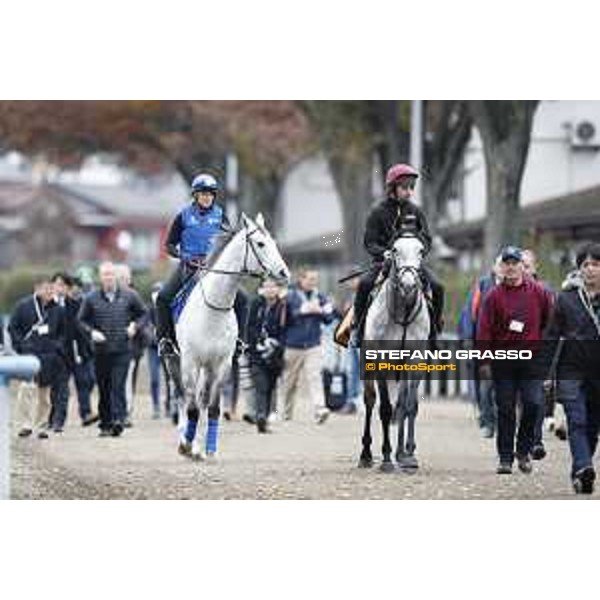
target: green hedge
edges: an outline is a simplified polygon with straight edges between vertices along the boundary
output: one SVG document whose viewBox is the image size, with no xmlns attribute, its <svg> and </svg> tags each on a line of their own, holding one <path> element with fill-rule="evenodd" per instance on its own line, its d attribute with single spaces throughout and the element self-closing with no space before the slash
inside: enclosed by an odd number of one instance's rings
<svg viewBox="0 0 600 600">
<path fill-rule="evenodd" d="M 64 266 L 56 265 L 46 266 L 24 266 L 1 272 L 0 277 L 0 313 L 9 314 L 17 301 L 33 292 L 34 280 L 40 275 L 51 275 L 56 272 L 65 270 Z M 171 268 L 169 264 L 161 264 L 151 270 L 133 273 L 133 282 L 136 288 L 147 303 L 150 299 L 152 285 L 157 281 L 163 281 L 168 275 Z M 93 267 L 95 283 L 97 283 L 97 266 Z M 77 269 L 66 270 L 70 273 L 76 273 Z"/>
</svg>

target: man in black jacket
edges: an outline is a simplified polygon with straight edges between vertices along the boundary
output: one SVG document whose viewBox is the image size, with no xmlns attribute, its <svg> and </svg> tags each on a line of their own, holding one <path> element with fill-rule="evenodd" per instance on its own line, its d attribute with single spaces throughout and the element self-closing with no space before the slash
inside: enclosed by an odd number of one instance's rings
<svg viewBox="0 0 600 600">
<path fill-rule="evenodd" d="M 95 345 L 95 369 L 99 391 L 100 437 L 111 435 L 116 437 L 121 435 L 127 415 L 126 394 L 126 382 L 131 356 L 129 340 L 134 336 L 144 317 L 146 310 L 138 294 L 134 290 L 120 289 L 117 285 L 114 263 L 107 262 L 100 265 L 99 269 L 101 288 L 88 295 L 84 300 L 79 313 L 79 319 L 83 328 L 87 331 Z"/>
<path fill-rule="evenodd" d="M 67 373 L 67 377 L 58 387 L 56 394 L 57 401 L 53 403 L 52 420 L 52 425 L 55 432 L 62 431 L 67 417 L 69 394 L 69 378 L 73 376 L 77 394 L 79 414 L 83 426 L 90 425 L 98 420 L 98 416 L 91 411 L 91 393 L 95 382 L 92 344 L 88 334 L 84 331 L 77 318 L 83 299 L 77 290 L 81 288 L 81 282 L 63 272 L 53 274 L 52 281 L 54 287 L 55 301 L 64 309 L 65 329 L 65 354 Z"/>
<path fill-rule="evenodd" d="M 364 239 L 364 246 L 372 258 L 373 263 L 371 269 L 361 277 L 354 303 L 353 344 L 358 346 L 361 338 L 369 296 L 381 271 L 387 276 L 387 254 L 396 238 L 403 233 L 411 233 L 420 239 L 424 247 L 424 257 L 431 251 L 432 241 L 425 213 L 410 200 L 413 193 L 419 173 L 409 165 L 397 164 L 390 168 L 386 175 L 386 199 L 375 206 L 368 217 Z M 421 276 L 425 286 L 430 286 L 432 294 L 432 336 L 441 331 L 442 327 L 443 297 L 443 288 L 429 269 L 422 265 Z"/>
<path fill-rule="evenodd" d="M 581 277 L 568 280 L 556 300 L 554 315 L 548 334 L 549 339 L 564 339 L 557 366 L 558 400 L 563 403 L 568 425 L 568 435 L 572 459 L 571 478 L 576 493 L 589 494 L 593 492 L 596 475 L 593 465 L 593 458 L 597 446 L 600 429 L 600 244 L 594 243 L 582 247 L 577 254 L 576 261 Z"/>
<path fill-rule="evenodd" d="M 246 332 L 252 378 L 254 383 L 256 412 L 256 422 L 259 433 L 268 433 L 268 417 L 275 408 L 274 403 L 277 381 L 283 369 L 283 362 L 285 323 L 285 302 L 280 298 L 281 288 L 274 280 L 267 279 L 260 288 L 259 293 L 252 301 L 249 309 Z"/>
<path fill-rule="evenodd" d="M 50 390 L 60 380 L 65 380 L 67 375 L 64 359 L 64 351 L 65 329 L 63 312 L 53 299 L 53 287 L 49 277 L 41 276 L 34 281 L 34 293 L 18 302 L 10 318 L 9 330 L 14 350 L 19 354 L 33 354 L 40 360 L 41 368 L 35 379 L 38 389 L 37 399 L 34 414 L 28 400 L 23 396 L 18 406 L 22 426 L 19 432 L 19 437 L 27 437 L 36 429 L 40 438 L 48 438 L 47 430 L 51 413 Z"/>
</svg>

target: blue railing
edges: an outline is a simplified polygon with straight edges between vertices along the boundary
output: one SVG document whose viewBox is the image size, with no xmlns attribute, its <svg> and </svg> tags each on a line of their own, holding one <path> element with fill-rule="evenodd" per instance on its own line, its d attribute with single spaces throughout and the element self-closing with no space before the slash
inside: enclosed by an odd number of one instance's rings
<svg viewBox="0 0 600 600">
<path fill-rule="evenodd" d="M 0 500 L 8 499 L 10 495 L 10 400 L 7 388 L 10 379 L 30 379 L 40 370 L 40 362 L 35 356 L 20 356 L 12 355 L 10 356 L 0 356 Z"/>
</svg>

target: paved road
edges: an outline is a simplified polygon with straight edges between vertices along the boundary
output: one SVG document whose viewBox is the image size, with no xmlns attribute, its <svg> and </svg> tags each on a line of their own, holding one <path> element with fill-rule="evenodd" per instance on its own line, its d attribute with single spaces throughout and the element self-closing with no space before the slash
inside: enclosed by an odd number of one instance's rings
<svg viewBox="0 0 600 600">
<path fill-rule="evenodd" d="M 13 443 L 12 494 L 14 498 L 51 498 L 228 499 L 510 499 L 574 498 L 568 479 L 568 450 L 566 444 L 550 436 L 547 442 L 549 457 L 536 465 L 530 477 L 519 473 L 502 477 L 495 475 L 494 442 L 480 438 L 471 405 L 457 401 L 427 401 L 421 404 L 417 434 L 421 470 L 415 476 L 401 473 L 385 474 L 376 469 L 362 470 L 357 468 L 362 417 L 333 415 L 324 426 L 316 426 L 305 416 L 297 422 L 277 423 L 273 434 L 259 436 L 253 427 L 243 422 L 223 423 L 219 459 L 215 464 L 193 463 L 176 454 L 176 432 L 168 420 L 154 421 L 145 413 L 138 416 L 135 426 L 121 438 L 97 438 L 95 429 L 82 428 L 73 420 L 62 435 L 53 435 L 48 441 L 15 439 Z M 377 429 L 375 449 L 381 446 Z"/>
</svg>

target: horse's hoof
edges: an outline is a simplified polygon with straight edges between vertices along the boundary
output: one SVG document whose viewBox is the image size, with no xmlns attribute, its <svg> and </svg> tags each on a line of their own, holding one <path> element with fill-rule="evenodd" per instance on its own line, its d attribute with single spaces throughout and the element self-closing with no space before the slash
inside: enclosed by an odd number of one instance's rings
<svg viewBox="0 0 600 600">
<path fill-rule="evenodd" d="M 205 456 L 200 452 L 192 452 L 191 455 L 191 459 L 195 462 L 200 462 L 204 460 L 205 458 Z"/>
<path fill-rule="evenodd" d="M 392 460 L 386 460 L 388 461 L 383 461 L 380 466 L 380 471 L 386 473 L 390 473 L 394 471 L 395 469 L 394 464 L 390 461 Z"/>
<path fill-rule="evenodd" d="M 419 467 L 418 461 L 415 456 L 403 456 L 398 462 L 400 468 L 405 472 L 409 473 L 413 473 L 417 471 Z"/>
<path fill-rule="evenodd" d="M 178 453 L 183 456 L 189 457 L 191 454 L 192 448 L 191 443 L 185 442 L 181 442 L 180 440 L 178 447 Z"/>
<path fill-rule="evenodd" d="M 371 458 L 361 457 L 358 464 L 358 468 L 372 468 L 373 466 L 373 459 Z"/>
</svg>

